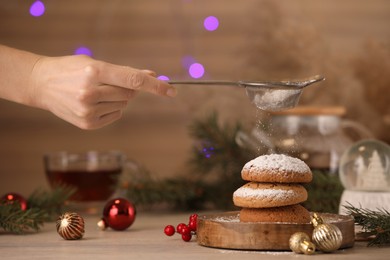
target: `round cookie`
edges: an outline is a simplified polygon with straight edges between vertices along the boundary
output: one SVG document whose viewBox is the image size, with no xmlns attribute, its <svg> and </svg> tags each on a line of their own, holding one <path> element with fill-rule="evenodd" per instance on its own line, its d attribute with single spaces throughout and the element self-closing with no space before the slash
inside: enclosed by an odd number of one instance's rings
<svg viewBox="0 0 390 260">
<path fill-rule="evenodd" d="M 300 159 L 281 154 L 272 154 L 270 155 L 263 155 L 256 158 L 252 160 L 245 164 L 241 172 L 242 179 L 247 181 L 260 182 L 290 183 L 309 183 L 312 179 L 312 173 L 310 169 L 307 164 Z"/>
<path fill-rule="evenodd" d="M 266 183 L 261 183 L 249 182 L 237 189 L 233 194 L 233 199 L 234 205 L 239 207 L 250 208 L 264 208 L 277 207 L 297 204 L 306 201 L 308 196 L 306 189 L 302 185 L 298 184 L 288 184 Z"/>
<path fill-rule="evenodd" d="M 296 223 L 302 224 L 306 223 L 310 223 L 311 219 L 309 211 L 300 204 L 285 206 L 281 207 L 267 208 L 261 208 L 257 209 L 245 208 L 241 209 L 239 217 L 241 222 L 273 222 Z"/>
</svg>

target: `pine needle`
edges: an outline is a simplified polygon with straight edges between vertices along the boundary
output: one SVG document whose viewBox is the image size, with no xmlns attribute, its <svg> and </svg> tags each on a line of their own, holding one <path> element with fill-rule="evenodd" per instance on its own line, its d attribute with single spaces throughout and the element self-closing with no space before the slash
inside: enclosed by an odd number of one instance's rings
<svg viewBox="0 0 390 260">
<path fill-rule="evenodd" d="M 28 209 L 23 211 L 18 203 L 12 203 L 0 202 L 0 230 L 7 232 L 18 234 L 22 234 L 33 231 L 39 231 L 44 222 L 51 221 L 57 218 L 61 212 L 66 202 L 75 190 L 67 187 L 57 187 L 51 191 L 37 190 L 33 192 L 27 200 Z"/>
<path fill-rule="evenodd" d="M 368 246 L 377 246 L 390 245 L 390 213 L 385 209 L 378 209 L 375 211 L 369 209 L 357 208 L 348 202 L 344 207 L 349 211 L 347 213 L 353 216 L 357 225 L 361 226 L 363 231 L 360 234 L 366 237 L 372 236 L 374 237 L 368 244 Z"/>
<path fill-rule="evenodd" d="M 10 204 L 0 204 L 0 229 L 3 229 L 4 231 L 18 234 L 22 234 L 31 231 L 38 231 L 42 225 L 43 226 L 44 222 L 47 218 L 46 212 L 40 209 L 35 208 L 31 208 L 23 211 L 17 203 Z"/>
<path fill-rule="evenodd" d="M 49 191 L 39 189 L 35 190 L 29 197 L 27 200 L 28 208 L 37 208 L 43 210 L 47 213 L 47 217 L 48 217 L 47 221 L 51 221 L 58 217 L 67 201 L 74 193 L 75 189 L 71 187 L 62 186 L 58 186 Z"/>
<path fill-rule="evenodd" d="M 185 210 L 201 209 L 205 204 L 213 206 L 220 209 L 232 209 L 234 206 L 232 202 L 232 195 L 235 189 L 241 186 L 244 182 L 241 178 L 241 170 L 243 165 L 248 161 L 254 157 L 253 153 L 245 150 L 237 145 L 235 138 L 237 133 L 240 128 L 239 124 L 231 125 L 223 125 L 219 124 L 218 115 L 214 113 L 202 120 L 197 120 L 192 123 L 190 127 L 190 133 L 195 143 L 191 150 L 189 162 L 190 167 L 189 172 L 177 177 L 164 179 L 160 180 L 155 178 L 144 168 L 140 168 L 128 178 L 126 192 L 128 197 L 134 202 L 139 205 L 141 204 L 149 206 L 152 204 L 165 203 L 180 209 Z M 220 184 L 223 179 L 223 185 Z"/>
</svg>

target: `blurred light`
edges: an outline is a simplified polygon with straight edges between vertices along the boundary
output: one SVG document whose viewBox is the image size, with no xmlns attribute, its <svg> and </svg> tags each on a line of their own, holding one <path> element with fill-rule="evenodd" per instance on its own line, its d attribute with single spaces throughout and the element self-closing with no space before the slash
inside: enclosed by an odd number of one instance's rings
<svg viewBox="0 0 390 260">
<path fill-rule="evenodd" d="M 205 18 L 204 22 L 204 26 L 206 30 L 211 31 L 213 31 L 217 29 L 219 25 L 219 23 L 218 19 L 214 16 L 210 16 L 206 18 Z"/>
<path fill-rule="evenodd" d="M 108 216 L 114 216 L 114 217 L 118 215 L 119 209 L 115 206 L 113 205 L 110 209 L 108 214 L 110 215 Z M 115 202 L 114 202 L 114 204 L 120 204 Z"/>
<path fill-rule="evenodd" d="M 211 158 L 215 153 L 216 155 L 216 149 L 213 147 L 211 142 L 207 141 L 204 141 L 200 143 L 199 150 L 200 154 L 202 154 L 206 159 Z"/>
<path fill-rule="evenodd" d="M 183 57 L 182 60 L 182 66 L 187 69 L 189 69 L 189 68 L 192 64 L 196 62 L 195 58 L 189 55 L 187 55 Z"/>
<path fill-rule="evenodd" d="M 157 77 L 157 79 L 165 81 L 168 81 L 169 79 L 169 77 L 164 75 L 161 75 Z"/>
<path fill-rule="evenodd" d="M 85 47 L 82 46 L 82 47 L 77 48 L 74 53 L 76 55 L 83 55 L 92 56 L 92 52 L 89 48 Z"/>
<path fill-rule="evenodd" d="M 201 78 L 204 74 L 204 68 L 202 64 L 198 63 L 194 63 L 190 65 L 189 70 L 188 70 L 191 77 L 194 78 Z"/>
<path fill-rule="evenodd" d="M 35 1 L 30 7 L 30 14 L 35 17 L 38 17 L 43 15 L 45 11 L 45 7 L 43 3 L 44 2 L 39 1 Z"/>
<path fill-rule="evenodd" d="M 203 148 L 202 151 L 202 155 L 203 153 L 204 157 L 208 158 L 212 158 L 210 157 L 215 153 L 214 149 L 215 151 L 214 147 L 209 147 L 207 148 Z"/>
</svg>

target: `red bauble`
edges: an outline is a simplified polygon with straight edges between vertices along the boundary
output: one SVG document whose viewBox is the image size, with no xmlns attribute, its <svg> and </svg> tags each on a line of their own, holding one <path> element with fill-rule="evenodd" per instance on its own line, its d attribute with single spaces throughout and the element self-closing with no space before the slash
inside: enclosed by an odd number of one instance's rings
<svg viewBox="0 0 390 260">
<path fill-rule="evenodd" d="M 108 227 L 110 227 L 115 230 L 124 230 L 131 226 L 135 220 L 136 214 L 136 210 L 134 205 L 130 202 L 125 199 L 121 198 L 116 198 L 107 202 L 103 210 L 103 218 Z"/>
<path fill-rule="evenodd" d="M 22 196 L 16 193 L 8 193 L 1 197 L 0 201 L 3 203 L 10 204 L 17 203 L 19 204 L 21 209 L 24 210 L 28 209 L 27 208 L 27 203 L 26 199 Z"/>
</svg>

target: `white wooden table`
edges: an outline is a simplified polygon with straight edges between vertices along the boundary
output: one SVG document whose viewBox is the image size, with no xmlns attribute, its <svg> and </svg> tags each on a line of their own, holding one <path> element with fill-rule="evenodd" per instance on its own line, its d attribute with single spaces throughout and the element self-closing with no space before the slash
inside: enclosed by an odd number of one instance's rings
<svg viewBox="0 0 390 260">
<path fill-rule="evenodd" d="M 358 242 L 353 248 L 342 250 L 328 254 L 319 253 L 314 256 L 297 255 L 291 252 L 277 252 L 245 251 L 210 248 L 198 245 L 194 237 L 190 242 L 183 242 L 178 234 L 169 238 L 163 232 L 164 227 L 169 224 L 176 225 L 181 222 L 187 222 L 189 214 L 158 213 L 160 212 L 147 213 L 139 212 L 134 224 L 128 229 L 124 231 L 116 231 L 109 229 L 103 231 L 97 228 L 98 216 L 84 216 L 86 223 L 86 232 L 83 240 L 67 241 L 61 238 L 56 232 L 55 223 L 47 223 L 39 232 L 25 235 L 17 235 L 0 233 L 0 259 L 102 259 L 106 260 L 117 259 L 201 259 L 222 259 L 226 260 L 233 259 L 307 259 L 311 257 L 317 259 L 337 259 L 370 260 L 390 259 L 390 247 L 379 248 L 375 247 L 366 248 L 366 243 Z"/>
</svg>

